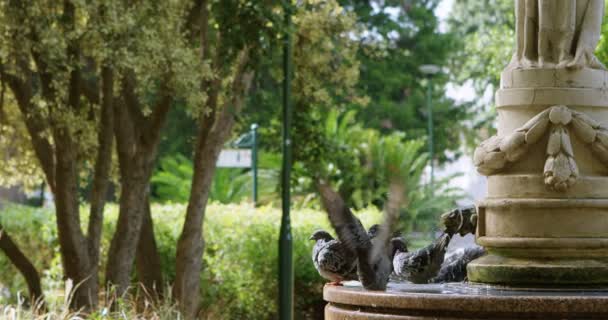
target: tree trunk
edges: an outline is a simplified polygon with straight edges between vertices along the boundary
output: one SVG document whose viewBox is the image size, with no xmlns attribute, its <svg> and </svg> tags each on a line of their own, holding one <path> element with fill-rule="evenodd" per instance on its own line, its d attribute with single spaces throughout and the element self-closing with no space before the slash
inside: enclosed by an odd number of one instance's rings
<svg viewBox="0 0 608 320">
<path fill-rule="evenodd" d="M 194 319 L 198 311 L 200 300 L 200 273 L 202 266 L 202 257 L 204 249 L 204 240 L 202 232 L 205 210 L 214 173 L 216 168 L 215 164 L 223 142 L 210 145 L 209 141 L 202 141 L 199 133 L 194 162 L 194 173 L 189 201 L 185 220 L 182 232 L 178 241 L 176 259 L 176 277 L 173 287 L 174 295 L 178 302 L 183 315 L 187 319 Z"/>
<path fill-rule="evenodd" d="M 24 55 L 17 58 L 17 76 L 5 72 L 0 64 L 0 75 L 3 81 L 7 81 L 13 92 L 27 128 L 36 155 L 55 199 L 58 232 L 64 275 L 74 283 L 74 290 L 71 294 L 71 307 L 75 309 L 89 309 L 98 303 L 98 274 L 99 244 L 105 199 L 108 182 L 112 145 L 112 74 L 110 68 L 102 68 L 103 96 L 99 138 L 99 148 L 95 166 L 94 186 L 91 198 L 91 213 L 88 239 L 83 233 L 80 223 L 78 188 L 79 180 L 78 164 L 80 160 L 78 155 L 79 145 L 76 137 L 71 134 L 67 128 L 71 124 L 54 117 L 59 109 L 57 101 L 63 99 L 53 84 L 58 74 L 62 72 L 61 79 L 69 73 L 67 104 L 68 112 L 81 113 L 86 105 L 81 100 L 85 86 L 92 95 L 87 97 L 94 105 L 98 103 L 98 87 L 95 80 L 92 85 L 84 85 L 81 67 L 66 69 L 49 68 L 48 60 L 35 48 L 31 48 L 31 56 Z M 69 29 L 74 29 L 77 20 L 75 7 L 71 1 L 65 1 L 61 19 Z M 81 62 L 79 38 L 74 38 L 67 42 L 66 53 L 70 62 Z M 33 103 L 31 98 L 40 93 L 48 105 L 48 115 L 43 115 Z M 34 42 L 39 41 L 38 29 L 30 28 L 27 36 Z M 45 132 L 52 132 L 52 144 Z M 34 71 L 31 67 L 32 60 L 36 67 Z"/>
<path fill-rule="evenodd" d="M 56 129 L 54 133 L 56 152 L 56 165 L 55 169 L 56 185 L 55 200 L 59 239 L 65 276 L 73 281 L 74 289 L 72 296 L 71 306 L 77 308 L 95 306 L 98 300 L 98 285 L 95 277 L 92 273 L 87 242 L 80 225 L 79 202 L 77 189 L 78 183 L 78 173 L 73 145 L 70 143 L 70 139 L 62 129 Z"/>
<path fill-rule="evenodd" d="M 116 230 L 111 243 L 106 271 L 106 282 L 116 287 L 116 292 L 120 297 L 126 292 L 129 286 L 132 269 L 136 254 L 148 202 L 148 186 L 160 138 L 160 132 L 164 123 L 172 102 L 171 95 L 161 95 L 157 105 L 149 117 L 144 116 L 135 93 L 134 74 L 130 73 L 124 78 L 121 96 L 123 104 L 115 104 L 114 112 L 115 122 L 114 128 L 116 140 L 121 180 L 121 189 L 119 215 Z M 149 243 L 153 235 L 151 220 L 144 239 Z M 147 251 L 155 247 L 146 246 Z M 165 93 L 161 88 L 161 94 Z"/>
<path fill-rule="evenodd" d="M 41 288 L 39 275 L 36 269 L 29 259 L 22 252 L 7 233 L 3 226 L 0 223 L 0 248 L 7 256 L 11 262 L 16 267 L 26 280 L 31 299 L 33 303 L 32 305 L 44 306 L 44 297 Z"/>
<path fill-rule="evenodd" d="M 129 170 L 129 174 L 121 175 L 121 190 L 119 208 L 119 216 L 115 232 L 111 242 L 106 270 L 106 281 L 110 284 L 116 286 L 116 292 L 120 297 L 126 292 L 130 284 L 130 278 L 134 261 L 141 228 L 143 221 L 145 196 L 148 184 L 145 178 L 144 168 L 136 164 Z M 123 173 L 122 167 L 126 165 L 120 161 L 121 171 Z"/>
<path fill-rule="evenodd" d="M 113 131 L 113 89 L 114 77 L 112 68 L 105 66 L 102 69 L 102 95 L 101 112 L 98 139 L 98 147 L 93 180 L 93 184 L 90 196 L 90 207 L 88 229 L 88 246 L 91 268 L 92 280 L 99 285 L 99 273 L 100 243 L 102 235 L 103 225 L 103 217 L 110 179 L 110 171 L 112 163 Z"/>
<path fill-rule="evenodd" d="M 149 200 L 149 196 L 146 196 L 142 227 L 137 247 L 136 266 L 138 280 L 143 287 L 147 297 L 151 298 L 153 302 L 157 302 L 162 299 L 163 289 L 163 281 L 160 254 L 159 255 L 155 239 Z"/>
<path fill-rule="evenodd" d="M 213 177 L 215 172 L 217 159 L 222 147 L 232 131 L 235 121 L 235 116 L 242 108 L 244 96 L 251 83 L 253 73 L 246 70 L 249 54 L 248 48 L 244 48 L 240 53 L 236 62 L 236 69 L 233 82 L 230 87 L 230 97 L 215 116 L 215 105 L 211 105 L 212 113 L 208 116 L 201 116 L 196 142 L 196 146 L 194 158 L 194 172 L 188 206 L 182 232 L 178 241 L 176 259 L 176 277 L 173 289 L 174 296 L 177 300 L 181 311 L 186 319 L 195 319 L 198 311 L 200 300 L 200 275 L 204 250 L 203 225 L 206 206 Z M 210 96 L 209 100 L 212 104 L 216 103 L 220 91 L 214 90 Z"/>
</svg>

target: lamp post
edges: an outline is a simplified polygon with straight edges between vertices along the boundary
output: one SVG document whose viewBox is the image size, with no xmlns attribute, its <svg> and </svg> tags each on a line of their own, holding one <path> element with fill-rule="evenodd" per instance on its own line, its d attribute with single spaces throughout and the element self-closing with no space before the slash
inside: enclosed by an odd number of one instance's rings
<svg viewBox="0 0 608 320">
<path fill-rule="evenodd" d="M 290 217 L 290 182 L 291 160 L 291 146 L 290 129 L 292 116 L 292 112 L 290 103 L 291 57 L 291 5 L 287 0 L 284 4 L 286 31 L 284 37 L 283 60 L 284 81 L 283 82 L 283 118 L 282 139 L 283 149 L 281 190 L 282 196 L 282 214 L 279 241 L 279 318 L 282 320 L 289 320 L 293 319 L 293 262 L 292 257 L 293 241 L 291 232 Z"/>
<path fill-rule="evenodd" d="M 427 78 L 427 95 L 426 99 L 427 109 L 427 121 L 429 141 L 429 148 L 430 170 L 430 186 L 429 190 L 433 193 L 434 177 L 434 126 L 433 121 L 432 98 L 432 76 L 439 73 L 441 70 L 439 66 L 435 65 L 427 64 L 429 65 L 421 65 L 418 70 L 423 73 Z"/>
</svg>

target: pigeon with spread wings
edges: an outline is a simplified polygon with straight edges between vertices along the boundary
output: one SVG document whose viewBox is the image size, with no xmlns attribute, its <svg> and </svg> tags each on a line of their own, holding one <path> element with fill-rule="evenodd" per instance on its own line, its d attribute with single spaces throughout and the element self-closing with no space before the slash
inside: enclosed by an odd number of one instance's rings
<svg viewBox="0 0 608 320">
<path fill-rule="evenodd" d="M 389 197 L 383 223 L 372 245 L 372 240 L 357 217 L 353 214 L 339 194 L 324 182 L 319 182 L 317 186 L 323 205 L 327 211 L 330 222 L 335 231 L 340 242 L 357 257 L 357 271 L 358 277 L 364 288 L 371 290 L 385 290 L 392 270 L 392 264 L 391 255 L 393 250 L 391 244 L 392 226 L 396 225 L 398 217 L 398 209 L 403 191 L 403 186 L 399 184 L 391 184 L 389 191 Z"/>
</svg>

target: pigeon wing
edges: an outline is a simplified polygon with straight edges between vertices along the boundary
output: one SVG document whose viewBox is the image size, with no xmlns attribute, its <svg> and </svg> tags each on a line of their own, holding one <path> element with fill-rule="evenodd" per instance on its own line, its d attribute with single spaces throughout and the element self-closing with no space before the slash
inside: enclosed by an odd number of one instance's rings
<svg viewBox="0 0 608 320">
<path fill-rule="evenodd" d="M 396 179 L 390 182 L 387 202 L 385 208 L 383 218 L 383 222 L 373 243 L 372 253 L 372 257 L 376 257 L 381 254 L 391 255 L 392 249 L 390 242 L 395 233 L 394 230 L 398 222 L 400 209 L 404 201 L 405 187 L 402 181 Z"/>
<path fill-rule="evenodd" d="M 317 184 L 317 188 L 320 194 L 323 205 L 327 211 L 329 220 L 337 235 L 337 237 L 344 246 L 346 250 L 352 253 L 358 252 L 367 248 L 371 247 L 370 239 L 366 231 L 360 221 L 351 211 L 346 205 L 341 196 L 328 185 L 322 182 Z"/>
</svg>

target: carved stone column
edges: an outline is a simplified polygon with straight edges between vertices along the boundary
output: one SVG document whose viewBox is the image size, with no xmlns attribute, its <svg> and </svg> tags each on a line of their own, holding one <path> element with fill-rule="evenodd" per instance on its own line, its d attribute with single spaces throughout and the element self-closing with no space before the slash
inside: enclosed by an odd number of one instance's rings
<svg viewBox="0 0 608 320">
<path fill-rule="evenodd" d="M 501 87 L 496 96 L 498 112 L 498 134 L 481 144 L 475 154 L 475 161 L 479 171 L 488 175 L 488 197 L 479 204 L 477 242 L 488 249 L 488 255 L 470 264 L 468 268 L 469 280 L 477 282 L 514 284 L 595 284 L 608 283 L 608 165 L 608 74 L 605 70 L 584 68 L 579 70 L 557 69 L 514 69 L 503 72 Z"/>
<path fill-rule="evenodd" d="M 608 73 L 593 53 L 599 39 L 604 0 L 571 0 L 560 2 L 555 1 L 516 0 L 517 47 L 513 59 L 501 76 L 501 85 L 496 95 L 496 105 L 498 113 L 498 133 L 481 144 L 475 151 L 474 160 L 479 172 L 488 176 L 488 197 L 478 205 L 477 242 L 488 249 L 488 254 L 468 265 L 468 278 L 474 282 L 529 285 L 608 284 Z M 551 32 L 543 32 L 544 28 L 549 28 Z"/>
</svg>

